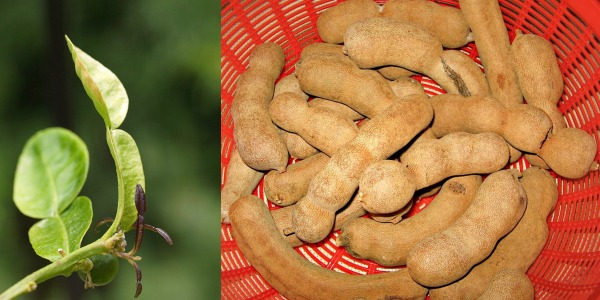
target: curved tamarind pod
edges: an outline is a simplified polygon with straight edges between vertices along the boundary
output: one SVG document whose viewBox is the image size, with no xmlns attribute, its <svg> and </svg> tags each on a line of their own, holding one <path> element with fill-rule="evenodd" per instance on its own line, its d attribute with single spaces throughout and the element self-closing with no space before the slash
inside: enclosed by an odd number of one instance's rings
<svg viewBox="0 0 600 300">
<path fill-rule="evenodd" d="M 422 240 L 413 247 L 407 256 L 407 268 L 412 278 L 420 284 L 430 287 L 438 287 L 452 283 L 467 274 L 472 267 L 485 259 L 491 254 L 499 239 L 506 235 L 514 228 L 521 218 L 527 205 L 527 196 L 517 177 L 521 176 L 520 171 L 513 169 L 507 169 L 490 174 L 483 182 L 470 205 L 460 217 L 450 226 L 444 230 Z"/>
<path fill-rule="evenodd" d="M 558 197 L 556 181 L 547 171 L 536 167 L 532 167 L 525 170 L 520 181 L 527 195 L 528 201 L 525 213 L 515 228 L 506 236 L 499 241 L 493 253 L 484 261 L 480 264 L 475 266 L 465 277 L 447 286 L 430 290 L 431 299 L 477 299 L 484 291 L 496 274 L 504 269 L 515 269 L 524 273 L 530 268 L 542 250 L 548 237 L 548 227 L 546 219 L 555 207 Z"/>
<path fill-rule="evenodd" d="M 552 127 L 551 121 L 541 109 L 525 104 L 515 105 L 509 108 L 505 107 L 497 101 L 489 97 L 479 96 L 463 97 L 459 95 L 444 94 L 429 98 L 435 112 L 435 117 L 431 127 L 436 136 L 441 137 L 449 133 L 462 131 L 471 133 L 492 132 L 501 136 L 511 145 L 519 150 L 532 153 L 538 153 Z"/>
<path fill-rule="evenodd" d="M 517 30 L 515 38 L 510 47 L 510 52 L 513 68 L 517 76 L 520 89 L 524 97 L 528 104 L 538 107 L 548 114 L 553 124 L 553 134 L 559 129 L 567 127 L 564 117 L 557 107 L 557 104 L 563 94 L 564 84 L 562 74 L 560 70 L 554 50 L 550 42 L 540 36 L 533 34 L 523 34 L 521 30 Z"/>
<path fill-rule="evenodd" d="M 250 195 L 263 177 L 264 173 L 255 170 L 247 166 L 240 157 L 237 149 L 234 149 L 231 154 L 230 162 L 227 167 L 225 178 L 225 182 L 221 190 L 221 222 L 225 223 L 229 223 L 229 209 L 234 202 L 241 197 L 246 195 Z"/>
<path fill-rule="evenodd" d="M 275 81 L 279 76 L 283 68 L 285 59 L 283 51 L 279 45 L 272 43 L 264 43 L 255 47 L 250 55 L 248 69 L 238 77 L 237 86 L 232 103 L 231 114 L 234 124 L 234 140 L 241 158 L 251 168 L 264 171 L 273 169 L 281 172 L 285 170 L 288 162 L 288 154 L 286 146 L 270 118 L 268 108 L 270 103 L 273 98 Z"/>
<path fill-rule="evenodd" d="M 405 269 L 383 274 L 367 275 L 357 275 L 343 274 L 336 271 L 326 269 L 309 262 L 298 254 L 281 235 L 268 210 L 260 198 L 253 196 L 248 196 L 237 200 L 231 209 L 232 233 L 240 250 L 252 265 L 270 285 L 285 297 L 292 299 L 424 299 L 428 290 L 414 282 Z"/>
<path fill-rule="evenodd" d="M 368 123 L 361 127 L 357 136 L 332 156 L 326 166 L 311 181 L 307 195 L 297 203 L 293 218 L 296 236 L 307 242 L 314 243 L 322 240 L 331 232 L 335 212 L 346 204 L 350 199 L 358 186 L 359 178 L 363 171 L 372 163 L 387 158 L 403 147 L 430 123 L 433 116 L 433 112 L 427 98 L 421 95 L 412 95 L 398 101 L 375 117 L 370 119 Z"/>
<path fill-rule="evenodd" d="M 448 6 L 443 6 L 430 1 L 420 0 L 390 0 L 384 4 L 381 15 L 387 17 L 414 24 L 426 29 L 439 39 L 443 46 L 447 48 L 459 48 L 472 41 L 471 31 L 467 24 L 462 12 L 457 8 Z"/>
<path fill-rule="evenodd" d="M 436 198 L 421 212 L 397 224 L 384 224 L 365 218 L 359 218 L 348 223 L 342 227 L 342 231 L 337 240 L 338 244 L 345 247 L 348 252 L 355 257 L 372 260 L 383 266 L 400 266 L 406 264 L 406 258 L 411 248 L 422 239 L 435 233 L 443 230 L 452 224 L 469 206 L 482 182 L 481 175 L 468 175 L 450 178 L 445 182 Z"/>
<path fill-rule="evenodd" d="M 479 77 L 484 80 L 484 75 L 474 62 L 469 59 L 458 62 L 451 61 L 456 55 L 445 55 L 442 45 L 437 38 L 427 31 L 414 25 L 383 17 L 376 17 L 357 22 L 349 27 L 344 37 L 344 52 L 361 68 L 374 68 L 386 66 L 399 66 L 429 76 L 449 93 L 468 96 L 473 94 L 470 89 L 481 91 L 482 87 L 472 87 L 467 84 L 483 81 L 479 80 L 464 80 L 471 77 Z M 473 67 L 457 69 L 470 62 Z"/>
<path fill-rule="evenodd" d="M 331 100 L 345 104 L 366 117 L 372 118 L 395 102 L 396 98 L 387 80 L 374 70 L 365 70 L 361 69 L 346 56 L 333 54 L 324 54 L 320 55 L 311 55 L 297 63 L 295 73 L 303 91 L 310 95 Z"/>
<path fill-rule="evenodd" d="M 276 96 L 271 103 L 269 110 L 272 121 L 278 126 L 287 131 L 296 133 L 311 145 L 329 156 L 337 152 L 339 148 L 343 146 L 355 137 L 358 132 L 358 128 L 352 120 L 343 117 L 334 111 L 326 108 L 313 107 L 309 107 L 308 103 L 296 94 L 287 92 Z"/>
</svg>

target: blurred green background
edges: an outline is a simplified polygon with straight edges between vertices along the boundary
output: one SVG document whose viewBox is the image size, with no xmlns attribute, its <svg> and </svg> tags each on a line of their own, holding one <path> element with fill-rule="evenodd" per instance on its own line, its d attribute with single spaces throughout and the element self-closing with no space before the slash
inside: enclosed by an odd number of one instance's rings
<svg viewBox="0 0 600 300">
<path fill-rule="evenodd" d="M 28 242 L 27 231 L 36 221 L 20 214 L 12 202 L 12 187 L 18 156 L 27 139 L 37 131 L 52 126 L 62 126 L 74 131 L 86 142 L 90 153 L 90 167 L 87 181 L 81 193 L 93 199 L 94 221 L 115 215 L 117 191 L 115 167 L 105 140 L 105 127 L 77 77 L 64 39 L 66 33 L 73 43 L 109 68 L 119 77 L 126 89 L 130 100 L 128 116 L 121 127 L 134 137 L 140 150 L 146 177 L 147 212 L 145 216 L 147 223 L 166 229 L 176 242 L 170 247 L 156 234 L 147 231 L 140 251 L 144 290 L 139 299 L 216 299 L 220 296 L 219 257 L 218 187 L 219 183 L 219 140 L 217 128 L 219 117 L 220 48 L 219 43 L 220 14 L 218 1 L 176 0 L 129 1 L 22 0 L 0 2 L 0 158 L 0 292 L 48 262 L 36 256 Z M 91 290 L 84 290 L 82 281 L 76 276 L 55 278 L 41 284 L 35 292 L 18 299 L 132 299 L 135 291 L 135 271 L 126 261 L 122 260 L 120 273 L 111 284 Z M 84 240 L 84 245 L 98 238 L 100 234 L 90 230 Z"/>
</svg>

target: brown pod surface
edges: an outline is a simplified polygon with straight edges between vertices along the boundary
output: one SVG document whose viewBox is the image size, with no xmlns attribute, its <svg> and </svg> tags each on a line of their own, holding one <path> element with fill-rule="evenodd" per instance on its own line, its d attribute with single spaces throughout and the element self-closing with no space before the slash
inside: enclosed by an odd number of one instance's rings
<svg viewBox="0 0 600 300">
<path fill-rule="evenodd" d="M 292 133 L 278 128 L 278 131 L 283 140 L 286 145 L 289 155 L 295 158 L 301 159 L 305 159 L 316 154 L 320 152 L 320 151 L 309 144 L 300 136 L 298 134 Z"/>
<path fill-rule="evenodd" d="M 360 120 L 366 118 L 348 106 L 344 104 L 337 102 L 321 98 L 315 98 L 308 102 L 309 107 L 320 107 L 327 108 L 338 113 L 341 117 L 355 121 Z"/>
<path fill-rule="evenodd" d="M 236 148 L 231 153 L 231 157 L 225 175 L 225 182 L 221 190 L 221 222 L 229 224 L 229 210 L 232 204 L 238 199 L 243 196 L 250 195 L 263 177 L 264 173 L 255 170 L 247 166 L 242 160 Z"/>
<path fill-rule="evenodd" d="M 510 43 L 508 34 L 500 8 L 499 4 L 497 0 L 459 0 L 459 5 L 467 23 L 471 29 L 480 59 L 484 68 L 491 95 L 495 99 L 507 107 L 523 103 L 523 97 L 519 88 L 516 74 L 512 68 L 510 52 Z"/>
<path fill-rule="evenodd" d="M 386 79 L 381 76 L 378 72 L 371 70 L 362 70 L 353 62 L 348 57 L 336 55 L 314 55 L 308 57 L 297 64 L 295 73 L 300 83 L 301 89 L 310 95 L 335 101 L 345 104 L 364 116 L 371 118 L 391 105 L 395 100 L 395 96 Z"/>
<path fill-rule="evenodd" d="M 317 42 L 317 43 L 310 44 L 303 48 L 300 54 L 300 58 L 298 62 L 301 62 L 308 57 L 318 55 L 333 55 L 346 56 L 343 52 L 343 47 L 342 45 L 326 43 L 321 43 Z"/>
<path fill-rule="evenodd" d="M 509 157 L 508 147 L 503 138 L 496 134 L 489 132 L 474 134 L 463 132 L 455 132 L 438 139 L 424 140 L 414 145 L 401 155 L 401 161 L 406 165 L 406 169 L 411 173 L 418 189 L 430 186 L 452 176 L 474 174 L 488 174 L 500 170 L 507 164 Z"/>
<path fill-rule="evenodd" d="M 449 133 L 462 131 L 471 133 L 492 132 L 501 136 L 510 144 L 519 150 L 534 153 L 538 153 L 542 144 L 545 140 L 552 127 L 551 121 L 545 113 L 538 108 L 524 104 L 517 105 L 507 108 L 490 97 L 479 96 L 463 97 L 458 95 L 445 94 L 431 97 L 430 101 L 435 110 L 435 117 L 431 127 L 436 136 L 441 137 Z"/>
<path fill-rule="evenodd" d="M 343 37 L 348 27 L 352 24 L 364 19 L 378 16 L 380 8 L 373 0 L 348 0 L 337 5 L 322 12 L 318 18 L 316 26 L 318 33 L 322 40 L 328 43 L 337 44 L 343 43 Z"/>
<path fill-rule="evenodd" d="M 387 158 L 403 147 L 430 123 L 433 116 L 433 112 L 427 98 L 421 95 L 411 95 L 399 101 L 395 101 L 394 104 L 361 127 L 357 136 L 332 156 L 326 166 L 311 181 L 307 195 L 298 202 L 294 214 L 294 223 L 295 231 L 299 238 L 307 242 L 315 243 L 322 240 L 330 233 L 333 226 L 334 213 L 348 202 L 358 186 L 359 179 L 362 173 L 370 164 Z"/>
<path fill-rule="evenodd" d="M 250 263 L 272 287 L 288 299 L 424 299 L 428 290 L 414 282 L 405 269 L 384 274 L 366 275 L 367 276 L 344 274 L 323 268 L 308 261 L 298 254 L 281 235 L 266 206 L 260 199 L 254 196 L 250 196 L 239 199 L 231 209 L 232 233 L 240 250 Z"/>
<path fill-rule="evenodd" d="M 248 69 L 238 77 L 237 86 L 232 103 L 231 113 L 234 124 L 234 140 L 241 158 L 251 168 L 264 171 L 271 170 L 284 171 L 288 161 L 288 154 L 286 146 L 269 116 L 269 104 L 273 98 L 275 81 L 279 76 L 283 68 L 285 59 L 283 51 L 279 45 L 272 43 L 264 43 L 255 47 L 250 55 Z"/>
<path fill-rule="evenodd" d="M 422 85 L 416 80 L 412 78 L 408 77 L 401 77 L 397 79 L 389 82 L 389 84 L 397 98 L 401 98 L 405 97 L 409 95 L 416 94 L 426 95 Z"/>
<path fill-rule="evenodd" d="M 471 134 L 463 132 L 455 132 L 438 139 L 424 140 L 411 146 L 401 155 L 401 162 L 391 161 L 380 161 L 369 166 L 361 176 L 358 195 L 364 207 L 368 212 L 382 214 L 395 212 L 407 204 L 413 198 L 415 191 L 436 184 L 451 176 L 474 174 L 488 174 L 500 170 L 507 164 L 509 157 L 508 147 L 503 138 L 496 134 L 488 132 L 477 134 Z"/>
<path fill-rule="evenodd" d="M 517 177 L 521 176 L 518 170 L 510 169 L 495 172 L 489 175 L 479 188 L 471 204 L 459 218 L 449 227 L 442 231 L 423 239 L 412 248 L 407 257 L 407 267 L 412 278 L 420 284 L 430 287 L 438 287 L 452 283 L 467 274 L 472 267 L 482 261 L 491 254 L 498 240 L 510 232 L 519 221 L 525 210 L 527 203 L 527 196 Z"/>
<path fill-rule="evenodd" d="M 530 279 L 523 272 L 512 269 L 508 269 L 498 272 L 492 281 L 487 287 L 484 293 L 477 299 L 480 300 L 497 300 L 516 299 L 525 300 L 534 299 L 534 287 Z"/>
<path fill-rule="evenodd" d="M 409 77 L 416 74 L 416 73 L 407 69 L 401 67 L 393 66 L 382 66 L 384 67 L 375 68 L 382 76 L 389 80 L 396 80 L 400 78 L 407 77 Z"/>
<path fill-rule="evenodd" d="M 285 131 L 286 130 L 279 130 L 279 133 L 286 145 L 289 154 L 293 157 L 303 159 L 313 155 L 320 151 L 309 144 L 297 134 Z M 274 97 L 286 92 L 294 93 L 306 101 L 309 97 L 301 89 L 297 79 L 294 74 L 290 74 L 279 81 L 275 86 L 274 93 Z"/>
<path fill-rule="evenodd" d="M 462 78 L 474 74 L 481 77 L 481 73 L 471 73 L 472 68 L 466 69 L 457 69 L 464 64 L 453 64 L 453 68 L 442 59 L 443 49 L 442 44 L 430 32 L 415 25 L 383 17 L 377 17 L 364 20 L 354 24 L 349 27 L 344 38 L 344 52 L 361 68 L 376 68 L 386 66 L 393 66 L 402 67 L 429 76 L 449 93 L 467 95 L 471 87 L 466 84 L 474 81 Z"/>
<path fill-rule="evenodd" d="M 549 135 L 538 154 L 550 168 L 562 177 L 574 179 L 587 175 L 593 165 L 597 150 L 597 145 L 595 139 L 585 131 L 577 128 L 562 128 L 555 133 Z"/>
<path fill-rule="evenodd" d="M 564 84 L 563 79 L 554 50 L 550 42 L 540 36 L 533 34 L 523 34 L 519 29 L 510 48 L 510 52 L 512 60 L 513 68 L 518 78 L 519 86 L 524 97 L 528 104 L 538 107 L 548 114 L 552 121 L 554 134 L 558 129 L 566 127 L 566 122 L 563 115 L 557 108 L 557 104 L 563 93 Z"/>
<path fill-rule="evenodd" d="M 370 259 L 384 266 L 398 266 L 405 265 L 407 255 L 414 245 L 426 237 L 443 230 L 452 224 L 469 206 L 482 182 L 481 175 L 469 175 L 450 178 L 445 182 L 436 198 L 421 212 L 396 224 L 385 224 L 364 218 L 354 220 L 343 226 L 341 233 L 337 240 L 340 245 L 344 246 L 349 253 L 357 258 Z"/>
<path fill-rule="evenodd" d="M 288 206 L 295 203 L 307 193 L 309 183 L 313 176 L 320 171 L 329 160 L 329 156 L 323 153 L 318 153 L 306 159 L 289 165 L 284 173 L 279 173 L 272 171 L 266 174 L 264 180 L 264 190 L 268 199 L 274 203 L 281 206 Z"/>
<path fill-rule="evenodd" d="M 417 188 L 411 172 L 402 164 L 395 160 L 383 160 L 374 163 L 367 167 L 361 176 L 359 182 L 359 188 L 357 197 L 367 212 L 375 214 L 388 214 L 396 212 L 407 205 L 413 197 L 414 193 Z"/>
<path fill-rule="evenodd" d="M 330 156 L 356 136 L 358 128 L 354 122 L 341 116 L 335 112 L 327 108 L 309 107 L 308 103 L 296 94 L 287 92 L 276 96 L 271 103 L 269 110 L 272 121 L 278 126 L 287 131 L 296 133 L 302 137 L 306 142 Z"/>
<path fill-rule="evenodd" d="M 481 295 L 497 273 L 504 269 L 515 269 L 525 274 L 542 250 L 548 237 L 548 228 L 546 219 L 555 207 L 558 196 L 556 181 L 547 171 L 536 167 L 531 167 L 523 172 L 520 182 L 528 197 L 527 208 L 522 218 L 517 225 L 509 234 L 499 241 L 493 253 L 483 262 L 475 267 L 463 278 L 447 286 L 430 290 L 431 299 L 476 299 Z"/>
<path fill-rule="evenodd" d="M 461 95 L 465 96 L 480 95 L 489 95 L 490 93 L 487 81 L 483 72 L 477 64 L 467 55 L 457 50 L 447 50 L 442 53 L 442 64 L 449 75 L 454 81 Z M 462 74 L 453 74 L 454 70 L 461 70 Z"/>
<path fill-rule="evenodd" d="M 270 211 L 276 225 L 280 232 L 292 247 L 296 247 L 305 243 L 298 239 L 293 230 L 292 216 L 294 207 L 295 206 L 291 205 Z M 366 211 L 363 209 L 361 204 L 353 199 L 349 204 L 338 211 L 335 216 L 334 226 L 333 230 L 340 230 L 345 224 L 366 214 Z"/>
<path fill-rule="evenodd" d="M 295 74 L 290 74 L 280 80 L 275 84 L 274 93 L 274 97 L 286 92 L 294 93 L 295 94 L 305 101 L 306 101 L 310 98 L 302 90 L 299 83 L 297 78 L 296 78 Z"/>
<path fill-rule="evenodd" d="M 391 18 L 406 22 L 415 24 L 424 28 L 429 31 L 438 38 L 444 47 L 449 48 L 459 48 L 472 41 L 471 32 L 461 11 L 455 7 L 443 6 L 433 2 L 424 0 L 389 0 L 383 7 L 381 15 L 385 17 Z"/>
</svg>

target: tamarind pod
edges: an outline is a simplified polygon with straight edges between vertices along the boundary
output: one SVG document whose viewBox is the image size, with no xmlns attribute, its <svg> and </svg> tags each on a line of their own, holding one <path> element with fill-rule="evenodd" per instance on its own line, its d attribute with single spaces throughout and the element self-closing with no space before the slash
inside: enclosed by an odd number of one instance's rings
<svg viewBox="0 0 600 300">
<path fill-rule="evenodd" d="M 534 34 L 525 34 L 521 31 L 517 29 L 515 38 L 510 47 L 510 52 L 513 68 L 517 76 L 520 89 L 524 97 L 528 104 L 538 107 L 548 114 L 553 124 L 553 134 L 559 129 L 567 127 L 564 117 L 557 107 L 557 104 L 563 94 L 564 82 L 552 44 L 542 37 Z"/>
<path fill-rule="evenodd" d="M 386 160 L 373 163 L 365 170 L 360 178 L 358 196 L 367 212 L 383 214 L 395 212 L 404 206 L 412 199 L 416 191 L 435 184 L 451 176 L 474 174 L 488 174 L 500 170 L 507 164 L 509 157 L 508 147 L 504 139 L 498 135 L 490 132 L 471 134 L 463 132 L 455 132 L 438 139 L 423 140 L 413 145 L 402 154 L 400 162 Z"/>
<path fill-rule="evenodd" d="M 391 18 L 406 22 L 415 24 L 429 31 L 438 38 L 444 47 L 449 48 L 460 48 L 472 40 L 471 32 L 462 13 L 458 8 L 447 6 L 443 6 L 430 1 L 420 0 L 390 0 L 384 4 L 381 15 L 385 17 Z"/>
<path fill-rule="evenodd" d="M 430 295 L 432 299 L 476 299 L 480 296 L 497 273 L 504 269 L 515 269 L 525 274 L 542 250 L 548 237 L 548 227 L 546 221 L 547 217 L 554 209 L 558 196 L 556 181 L 547 171 L 536 167 L 531 167 L 524 171 L 520 182 L 527 195 L 528 201 L 524 215 L 512 231 L 498 242 L 496 248 L 490 256 L 480 264 L 475 266 L 466 276 L 448 286 L 432 289 Z"/>
<path fill-rule="evenodd" d="M 295 158 L 301 159 L 305 159 L 314 155 L 315 155 L 321 152 L 311 145 L 306 142 L 302 137 L 295 133 L 292 133 L 281 129 L 277 129 L 284 142 L 288 151 L 289 155 Z"/>
<path fill-rule="evenodd" d="M 414 79 L 409 77 L 401 77 L 397 79 L 389 82 L 389 84 L 397 98 L 402 98 L 412 94 L 417 94 L 426 95 L 422 85 Z"/>
<path fill-rule="evenodd" d="M 523 103 L 523 97 L 519 88 L 517 76 L 511 65 L 510 47 L 510 43 L 508 34 L 499 5 L 498 0 L 459 0 L 459 5 L 462 12 L 468 25 L 471 29 L 476 47 L 484 69 L 491 96 L 507 107 L 517 104 Z"/>
<path fill-rule="evenodd" d="M 323 268 L 308 261 L 299 255 L 288 243 L 280 233 L 272 218 L 266 205 L 258 198 L 254 196 L 246 196 L 235 202 L 231 209 L 232 233 L 240 250 L 250 263 L 272 287 L 285 297 L 291 299 L 423 299 L 427 293 L 427 289 L 414 282 L 405 269 L 383 274 L 364 275 L 355 275 L 345 274 Z"/>
<path fill-rule="evenodd" d="M 318 153 L 304 160 L 292 164 L 287 167 L 286 172 L 280 173 L 275 171 L 271 171 L 264 176 L 264 187 L 265 193 L 268 199 L 278 205 L 283 206 L 288 206 L 294 204 L 306 194 L 310 181 L 316 173 L 320 171 L 329 160 L 329 156 L 323 153 Z"/>
<path fill-rule="evenodd" d="M 562 177 L 574 179 L 585 176 L 594 167 L 597 150 L 597 145 L 595 139 L 588 133 L 578 128 L 563 128 L 558 130 L 555 134 L 550 134 L 542 146 L 538 154 L 550 168 Z"/>
<path fill-rule="evenodd" d="M 450 226 L 444 230 L 422 240 L 413 247 L 407 256 L 407 268 L 412 278 L 420 284 L 430 287 L 440 287 L 451 283 L 466 275 L 473 266 L 481 262 L 491 254 L 499 239 L 506 235 L 514 228 L 521 218 L 527 205 L 527 196 L 518 179 L 521 175 L 517 169 L 507 169 L 490 174 L 483 182 L 470 205 L 460 217 Z"/>
<path fill-rule="evenodd" d="M 514 105 L 507 108 L 497 101 L 489 97 L 479 96 L 463 97 L 459 95 L 444 94 L 429 98 L 435 112 L 435 117 L 431 127 L 436 136 L 441 137 L 449 133 L 462 131 L 471 133 L 492 132 L 501 136 L 511 145 L 517 149 L 525 152 L 538 153 L 552 128 L 551 119 L 540 109 L 526 104 Z"/>
<path fill-rule="evenodd" d="M 389 85 L 387 80 L 381 76 L 378 72 L 371 70 L 364 70 L 360 68 L 346 56 L 334 55 L 312 55 L 297 63 L 295 73 L 298 80 L 303 91 L 310 95 L 342 103 L 350 107 L 362 115 L 371 118 L 391 105 L 396 99 L 394 93 Z"/>
<path fill-rule="evenodd" d="M 512 269 L 507 269 L 498 272 L 492 281 L 487 287 L 485 291 L 477 300 L 494 300 L 517 299 L 527 300 L 530 299 L 534 299 L 534 286 L 525 273 Z"/>
<path fill-rule="evenodd" d="M 271 210 L 271 214 L 278 229 L 292 247 L 296 247 L 305 243 L 296 237 L 293 231 L 292 215 L 294 207 L 292 205 L 273 210 Z M 366 214 L 366 212 L 360 203 L 353 198 L 349 204 L 341 209 L 336 213 L 333 230 L 340 230 L 345 224 Z"/>
<path fill-rule="evenodd" d="M 299 134 L 307 143 L 329 155 L 336 153 L 338 149 L 354 138 L 358 132 L 358 128 L 352 120 L 344 118 L 334 111 L 326 108 L 314 107 L 309 107 L 308 103 L 296 94 L 287 92 L 276 96 L 271 103 L 269 110 L 272 121 L 278 126 L 287 131 Z"/>
<path fill-rule="evenodd" d="M 234 124 L 234 140 L 241 158 L 251 168 L 263 171 L 274 169 L 280 172 L 284 171 L 288 161 L 288 154 L 286 146 L 270 118 L 268 110 L 269 104 L 273 98 L 275 81 L 279 76 L 283 68 L 285 59 L 283 51 L 279 45 L 272 43 L 264 43 L 255 47 L 250 55 L 248 69 L 238 77 L 237 86 L 232 103 L 231 114 Z"/>
<path fill-rule="evenodd" d="M 474 198 L 475 194 L 482 182 L 481 175 L 467 175 L 448 179 L 443 185 L 435 199 L 421 212 L 396 224 L 384 224 L 365 218 L 353 220 L 342 227 L 341 233 L 337 240 L 338 244 L 345 247 L 348 252 L 355 257 L 372 260 L 383 266 L 400 266 L 406 264 L 406 257 L 415 244 L 426 237 L 443 230 L 452 224 L 466 209 Z"/>
<path fill-rule="evenodd" d="M 442 63 L 447 73 L 451 78 L 456 77 L 459 79 L 454 80 L 455 84 L 462 85 L 457 88 L 462 96 L 485 95 L 490 95 L 490 91 L 484 74 L 478 65 L 469 57 L 463 53 L 457 50 L 444 50 L 441 56 Z M 457 74 L 453 74 L 454 71 Z"/>
<path fill-rule="evenodd" d="M 329 109 L 336 112 L 341 116 L 345 118 L 353 121 L 357 121 L 365 118 L 365 117 L 346 105 L 338 102 L 325 99 L 321 98 L 315 98 L 308 102 L 308 107 L 320 107 Z"/>
<path fill-rule="evenodd" d="M 395 66 L 382 66 L 384 67 L 379 67 L 374 69 L 378 72 L 384 77 L 389 80 L 396 80 L 400 78 L 407 77 L 418 74 L 414 72 L 404 68 Z"/>
<path fill-rule="evenodd" d="M 330 233 L 333 226 L 334 213 L 348 202 L 358 186 L 360 175 L 372 163 L 387 158 L 403 147 L 430 123 L 433 117 L 433 111 L 426 97 L 421 95 L 410 95 L 393 104 L 361 127 L 357 136 L 332 156 L 321 172 L 317 173 L 311 181 L 307 195 L 299 201 L 295 207 L 293 219 L 295 232 L 298 237 L 307 242 L 314 243 L 322 240 Z"/>
<path fill-rule="evenodd" d="M 301 89 L 298 80 L 294 74 L 290 74 L 280 80 L 275 85 L 273 98 L 277 97 L 277 96 L 286 92 L 294 93 L 295 94 L 305 101 L 309 100 L 309 96 L 304 93 Z"/>
<path fill-rule="evenodd" d="M 221 190 L 221 222 L 225 223 L 229 223 L 229 210 L 232 204 L 238 199 L 243 196 L 251 194 L 263 177 L 264 173 L 255 170 L 247 166 L 241 159 L 236 148 L 232 152 L 225 176 L 225 182 Z"/>
<path fill-rule="evenodd" d="M 402 67 L 429 76 L 445 90 L 451 94 L 472 95 L 471 89 L 479 91 L 480 87 L 471 87 L 467 84 L 479 81 L 475 80 L 464 80 L 469 76 L 477 76 L 483 79 L 483 74 L 473 61 L 469 59 L 458 62 L 449 62 L 457 56 L 451 54 L 443 57 L 444 51 L 442 45 L 437 38 L 427 31 L 412 24 L 382 17 L 377 17 L 364 20 L 351 25 L 344 36 L 344 51 L 359 68 L 374 68 L 386 66 L 393 66 Z M 463 67 L 468 63 L 474 66 L 468 68 L 457 69 Z"/>
<path fill-rule="evenodd" d="M 368 18 L 377 16 L 380 10 L 378 5 L 373 0 L 348 0 L 337 5 L 322 12 L 317 20 L 317 24 L 316 25 L 319 36 L 324 41 L 328 43 L 337 44 L 343 43 L 343 36 L 349 26 L 358 21 Z"/>
</svg>

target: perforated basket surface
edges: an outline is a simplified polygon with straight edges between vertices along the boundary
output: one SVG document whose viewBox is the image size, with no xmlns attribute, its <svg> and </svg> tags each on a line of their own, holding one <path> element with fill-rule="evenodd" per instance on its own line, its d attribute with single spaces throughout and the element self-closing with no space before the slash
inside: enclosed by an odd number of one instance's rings
<svg viewBox="0 0 600 300">
<path fill-rule="evenodd" d="M 512 0 L 499 2 L 512 41 L 516 29 L 542 36 L 552 43 L 565 81 L 564 93 L 558 105 L 569 127 L 581 128 L 594 137 L 596 144 L 600 144 L 600 5 L 597 0 L 547 1 Z M 233 138 L 233 123 L 230 110 L 237 79 L 246 69 L 250 52 L 256 45 L 269 41 L 282 45 L 286 57 L 286 63 L 281 78 L 293 72 L 302 49 L 307 45 L 321 41 L 316 30 L 316 21 L 320 12 L 337 4 L 340 0 L 282 0 L 276 1 L 242 0 L 221 0 L 221 181 L 223 185 L 231 152 L 235 145 Z M 554 211 L 548 218 L 549 237 L 543 250 L 527 274 L 534 284 L 536 299 L 600 299 L 600 172 L 595 171 L 577 180 L 564 179 L 552 172 L 557 181 L 559 198 Z M 221 298 L 226 299 L 285 299 L 268 284 L 245 259 L 232 236 L 230 225 L 221 224 Z M 353 258 L 344 249 L 334 245 L 338 232 L 334 232 L 322 243 L 297 247 L 297 252 L 308 260 L 325 268 L 351 274 L 372 274 L 396 270 L 382 267 L 372 262 Z M 434 82 L 425 76 L 416 76 L 430 96 L 445 92 Z M 474 42 L 460 49 L 478 63 L 480 63 Z M 254 192 L 272 209 L 278 208 L 266 200 L 262 180 Z M 434 198 L 426 198 L 415 204 L 410 214 L 418 213 Z M 523 157 L 509 167 L 523 170 L 531 166 Z M 458 1 L 438 1 L 439 4 L 458 7 Z M 600 162 L 600 150 L 594 159 Z M 376 1 L 384 5 L 385 1 Z"/>
</svg>

